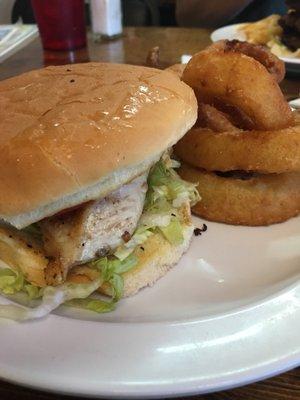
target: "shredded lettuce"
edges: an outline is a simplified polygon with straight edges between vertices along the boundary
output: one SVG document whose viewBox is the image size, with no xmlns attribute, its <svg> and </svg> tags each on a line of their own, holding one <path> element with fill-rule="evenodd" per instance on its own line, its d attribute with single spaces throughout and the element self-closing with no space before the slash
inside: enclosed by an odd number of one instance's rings
<svg viewBox="0 0 300 400">
<path fill-rule="evenodd" d="M 183 241 L 184 240 L 183 236 L 182 227 L 177 217 L 172 217 L 171 222 L 165 227 L 160 227 L 159 229 L 162 233 L 163 235 L 171 244 L 176 245 L 180 245 Z"/>
<path fill-rule="evenodd" d="M 24 290 L 27 294 L 30 300 L 41 298 L 43 295 L 43 289 L 38 287 L 31 284 L 25 284 L 24 286 Z"/>
<path fill-rule="evenodd" d="M 92 298 L 88 297 L 89 298 L 81 299 L 74 299 L 64 304 L 69 306 L 87 310 L 92 311 L 98 313 L 106 313 L 115 310 L 116 304 L 115 302 L 110 302 L 102 300 Z"/>
<path fill-rule="evenodd" d="M 185 201 L 189 201 L 192 205 L 199 201 L 199 195 L 196 189 L 196 185 L 185 181 L 180 178 L 173 168 L 177 167 L 180 165 L 177 161 L 173 160 L 166 156 L 154 165 L 149 175 L 148 182 L 148 186 L 149 186 L 146 198 L 146 211 L 158 205 L 158 200 L 170 203 L 175 208 L 179 208 Z"/>
<path fill-rule="evenodd" d="M 102 277 L 103 283 L 108 283 L 110 286 L 112 298 L 110 301 L 106 301 L 92 298 L 76 299 L 68 302 L 67 305 L 92 311 L 99 313 L 104 313 L 114 311 L 116 304 L 120 299 L 122 297 L 124 284 L 123 278 L 121 274 L 126 272 L 135 266 L 138 262 L 137 258 L 131 255 L 122 261 L 118 259 L 105 257 L 102 258 L 90 263 L 91 267 L 98 270 Z"/>
<path fill-rule="evenodd" d="M 104 257 L 91 263 L 90 266 L 99 271 L 98 278 L 91 283 L 85 284 L 66 283 L 56 287 L 49 286 L 45 288 L 41 289 L 29 284 L 24 284 L 24 279 L 21 274 L 9 269 L 0 269 L 0 289 L 5 294 L 13 294 L 20 291 L 26 292 L 31 300 L 42 296 L 41 304 L 35 308 L 27 308 L 17 305 L 0 305 L 0 317 L 8 318 L 16 320 L 25 320 L 43 317 L 62 304 L 70 305 L 74 307 L 82 308 L 100 313 L 111 311 L 115 309 L 115 304 L 119 301 L 122 296 L 124 283 L 121 274 L 134 267 L 137 263 L 137 258 L 132 255 L 121 261 L 115 258 L 111 259 Z M 89 298 L 91 294 L 105 283 L 109 283 L 112 293 L 112 297 L 111 301 L 107 301 Z M 19 280 L 22 284 L 18 284 Z"/>
<path fill-rule="evenodd" d="M 143 225 L 147 227 L 165 227 L 169 225 L 171 221 L 171 214 L 168 212 L 161 212 L 157 211 L 159 212 L 148 212 L 143 214 L 140 220 L 141 225 L 143 226 Z"/>
<path fill-rule="evenodd" d="M 145 206 L 137 228 L 131 239 L 127 242 L 118 247 L 114 255 L 122 261 L 131 254 L 137 246 L 143 243 L 158 229 L 171 244 L 178 245 L 182 243 L 183 239 L 183 232 L 178 213 L 178 209 L 187 201 L 194 205 L 199 199 L 199 195 L 196 189 L 196 185 L 182 180 L 174 170 L 180 165 L 177 161 L 173 160 L 166 154 L 150 171 L 148 179 L 148 190 L 146 195 Z"/>
<path fill-rule="evenodd" d="M 145 242 L 153 233 L 148 226 L 142 225 L 137 228 L 135 232 L 129 241 L 118 247 L 114 254 L 118 259 L 122 261 L 128 257 L 134 251 L 137 246 Z"/>
<path fill-rule="evenodd" d="M 13 295 L 18 292 L 23 291 L 28 294 L 29 299 L 33 299 L 41 297 L 41 289 L 31 284 L 27 283 L 23 275 L 20 271 L 16 271 L 9 268 L 0 268 L 0 290 L 6 295 Z"/>
<path fill-rule="evenodd" d="M 92 266 L 98 269 L 101 274 L 103 281 L 104 282 L 109 284 L 111 288 L 112 292 L 112 301 L 115 302 L 119 301 L 122 296 L 124 283 L 123 279 L 122 274 L 133 268 L 138 262 L 137 258 L 133 254 L 124 259 L 120 260 L 116 258 L 109 259 L 108 257 L 104 257 L 91 263 Z"/>
<path fill-rule="evenodd" d="M 49 286 L 44 289 L 41 304 L 35 308 L 31 308 L 20 306 L 15 304 L 1 305 L 0 308 L 0 317 L 7 318 L 19 321 L 41 318 L 47 315 L 52 311 L 69 300 L 87 298 L 103 284 L 101 276 L 98 278 L 91 282 L 86 284 L 78 284 L 68 283 L 55 287 Z"/>
<path fill-rule="evenodd" d="M 43 289 L 40 288 L 32 284 L 27 283 L 21 271 L 16 271 L 9 268 L 0 268 L 0 290 L 6 295 L 13 295 L 21 291 L 25 292 L 30 300 L 40 298 L 42 294 Z"/>
<path fill-rule="evenodd" d="M 24 283 L 24 279 L 22 274 L 14 271 L 9 268 L 1 268 L 0 271 L 0 289 L 3 293 L 7 295 L 11 295 L 22 290 Z"/>
</svg>

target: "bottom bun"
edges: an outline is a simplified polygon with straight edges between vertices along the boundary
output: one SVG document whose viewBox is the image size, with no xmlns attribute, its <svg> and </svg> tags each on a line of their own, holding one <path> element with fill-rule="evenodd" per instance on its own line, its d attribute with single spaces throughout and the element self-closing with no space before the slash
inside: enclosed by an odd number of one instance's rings
<svg viewBox="0 0 300 400">
<path fill-rule="evenodd" d="M 139 261 L 137 266 L 123 275 L 124 281 L 124 290 L 123 297 L 131 296 L 135 294 L 144 287 L 153 285 L 158 279 L 162 277 L 175 265 L 176 265 L 182 256 L 188 249 L 193 233 L 193 226 L 186 226 L 183 231 L 184 239 L 182 244 L 178 246 L 171 245 L 161 234 L 157 233 L 148 238 L 147 242 L 143 244 L 144 251 L 138 248 L 136 252 L 138 256 Z"/>
<path fill-rule="evenodd" d="M 199 184 L 197 188 L 202 200 L 192 207 L 192 212 L 197 215 L 212 221 L 236 225 L 261 226 L 282 222 L 292 217 L 299 215 L 300 211 L 300 173 L 291 173 L 260 175 L 251 177 L 246 179 L 239 179 L 231 177 L 223 177 L 219 176 L 214 173 L 205 171 L 183 163 L 178 172 L 183 179 Z"/>
<path fill-rule="evenodd" d="M 194 227 L 191 221 L 190 205 L 184 205 L 181 210 L 181 219 L 183 222 L 183 242 L 179 245 L 172 245 L 165 239 L 163 235 L 158 232 L 149 237 L 144 243 L 137 247 L 134 253 L 138 260 L 138 264 L 133 268 L 122 275 L 124 280 L 124 289 L 122 298 L 134 295 L 141 289 L 148 286 L 153 286 L 156 281 L 163 276 L 175 265 L 176 265 L 182 256 L 188 249 L 193 233 Z M 87 266 L 79 266 L 72 270 L 68 277 L 68 281 L 79 283 L 84 283 L 89 281 L 94 278 L 94 271 Z M 100 288 L 100 292 L 111 296 L 111 291 L 109 285 L 105 285 Z"/>
</svg>

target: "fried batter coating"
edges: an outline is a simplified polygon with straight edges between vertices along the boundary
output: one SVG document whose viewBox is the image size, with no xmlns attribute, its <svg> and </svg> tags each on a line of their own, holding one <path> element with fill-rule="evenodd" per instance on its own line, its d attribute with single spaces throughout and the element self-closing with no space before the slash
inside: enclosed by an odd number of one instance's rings
<svg viewBox="0 0 300 400">
<path fill-rule="evenodd" d="M 262 64 L 253 58 L 232 50 L 217 49 L 211 50 L 209 48 L 194 55 L 187 65 L 183 72 L 182 80 L 194 89 L 199 102 L 213 105 L 217 102 L 223 104 L 235 107 L 247 116 L 253 123 L 253 129 L 262 130 L 272 130 L 286 128 L 292 125 L 294 121 L 292 112 L 277 83 L 273 77 Z"/>
<path fill-rule="evenodd" d="M 197 126 L 202 127 L 208 128 L 215 132 L 238 131 L 240 130 L 234 126 L 229 115 L 224 113 L 220 111 L 216 108 L 210 105 L 201 103 L 198 106 L 198 117 Z"/>
<path fill-rule="evenodd" d="M 268 50 L 268 48 L 262 45 L 257 45 L 243 41 L 235 40 L 222 40 L 211 45 L 208 49 L 218 49 L 226 51 L 232 51 L 240 53 L 251 57 L 261 63 L 269 72 L 275 79 L 278 83 L 282 81 L 285 75 L 285 66 L 284 62 L 277 57 Z"/>
<path fill-rule="evenodd" d="M 235 130 L 223 132 L 218 132 L 205 128 L 196 128 L 192 129 L 179 141 L 175 147 L 175 152 L 178 157 L 184 161 L 196 167 L 203 168 L 210 171 L 230 171 L 235 170 L 254 171 L 262 173 L 278 173 L 300 171 L 300 124 L 294 127 L 271 131 L 251 131 Z"/>
<path fill-rule="evenodd" d="M 193 182 L 198 183 L 198 190 L 202 199 L 192 209 L 193 213 L 208 220 L 237 225 L 259 226 L 268 225 L 285 221 L 290 218 L 300 214 L 300 173 L 270 174 L 250 177 L 249 179 L 241 179 L 233 177 L 221 177 L 214 173 L 202 170 L 183 164 L 180 169 L 179 173 L 183 179 Z"/>
</svg>

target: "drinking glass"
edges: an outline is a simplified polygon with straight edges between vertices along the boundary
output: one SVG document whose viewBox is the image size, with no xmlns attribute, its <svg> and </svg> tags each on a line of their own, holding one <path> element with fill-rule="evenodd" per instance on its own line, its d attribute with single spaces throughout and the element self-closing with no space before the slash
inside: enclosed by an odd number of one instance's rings
<svg viewBox="0 0 300 400">
<path fill-rule="evenodd" d="M 84 0 L 31 0 L 32 5 L 44 49 L 51 50 L 73 50 L 77 48 L 84 47 L 86 44 L 86 31 L 84 9 Z"/>
</svg>

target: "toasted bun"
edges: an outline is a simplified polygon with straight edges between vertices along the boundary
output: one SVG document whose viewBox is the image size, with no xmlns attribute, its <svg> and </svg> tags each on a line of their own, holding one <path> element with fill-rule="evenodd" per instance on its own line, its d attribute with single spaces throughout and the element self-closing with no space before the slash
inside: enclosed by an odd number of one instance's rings
<svg viewBox="0 0 300 400">
<path fill-rule="evenodd" d="M 197 104 L 193 91 L 178 78 L 175 74 L 150 68 L 116 64 L 90 63 L 53 67 L 37 70 L 0 82 L 0 220 L 15 226 L 19 229 L 62 210 L 93 199 L 102 197 L 144 172 L 161 156 L 162 152 L 178 141 L 195 122 L 197 115 Z"/>
<path fill-rule="evenodd" d="M 139 256 L 139 263 L 136 268 L 127 272 L 124 276 L 124 290 L 123 297 L 131 296 L 137 293 L 141 289 L 148 286 L 152 286 L 158 279 L 162 277 L 175 265 L 176 265 L 184 253 L 188 250 L 193 232 L 193 226 L 189 225 L 190 226 L 185 226 L 183 231 L 184 239 L 182 245 L 176 246 L 172 245 L 158 233 L 149 238 L 144 247 L 144 251 L 138 248 Z M 108 290 L 104 287 L 104 293 L 109 294 Z"/>
<path fill-rule="evenodd" d="M 193 233 L 193 226 L 191 221 L 190 206 L 187 204 L 183 206 L 181 211 L 184 219 L 183 232 L 184 240 L 180 245 L 176 246 L 169 243 L 160 233 L 156 233 L 149 237 L 145 243 L 135 249 L 135 254 L 138 259 L 138 263 L 136 267 L 123 274 L 124 282 L 124 288 L 123 297 L 131 296 L 135 294 L 141 289 L 147 286 L 152 286 L 156 281 L 167 273 L 169 269 L 176 265 L 184 253 L 188 249 Z M 68 278 L 69 281 L 77 283 L 86 283 L 94 278 L 95 271 L 85 266 L 79 267 L 74 268 Z M 100 291 L 105 294 L 110 295 L 110 286 L 103 286 Z"/>
</svg>

